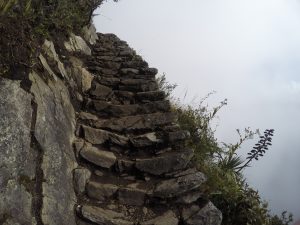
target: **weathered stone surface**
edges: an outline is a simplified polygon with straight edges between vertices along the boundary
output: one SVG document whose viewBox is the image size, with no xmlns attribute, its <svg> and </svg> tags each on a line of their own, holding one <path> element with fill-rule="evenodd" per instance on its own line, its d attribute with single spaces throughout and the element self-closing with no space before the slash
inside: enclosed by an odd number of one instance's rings
<svg viewBox="0 0 300 225">
<path fill-rule="evenodd" d="M 89 66 L 89 69 L 92 71 L 94 71 L 94 73 L 100 76 L 114 76 L 118 74 L 118 70 L 117 69 L 103 68 L 105 67 L 95 66 Z"/>
<path fill-rule="evenodd" d="M 177 131 L 171 132 L 168 133 L 168 140 L 170 143 L 179 142 L 177 141 L 182 141 L 189 137 L 189 132 L 181 130 Z"/>
<path fill-rule="evenodd" d="M 32 204 L 34 191 L 34 182 L 36 162 L 36 151 L 30 147 L 30 131 L 32 118 L 31 99 L 31 95 L 20 88 L 20 82 L 0 78 L 0 136 L 0 220 L 6 218 L 6 225 L 19 224 L 29 225 L 36 223 L 34 214 L 31 210 L 33 206 Z"/>
<path fill-rule="evenodd" d="M 90 94 L 96 97 L 104 100 L 112 94 L 112 89 L 106 86 L 102 85 L 98 83 L 95 83 L 95 88 L 90 91 Z"/>
<path fill-rule="evenodd" d="M 200 172 L 197 172 L 197 173 L 184 176 L 177 178 L 161 181 L 156 187 L 153 193 L 154 196 L 162 198 L 168 198 L 178 196 L 184 193 L 194 190 L 202 185 L 206 180 L 206 179 L 205 175 Z"/>
<path fill-rule="evenodd" d="M 43 51 L 44 51 L 48 58 L 49 59 L 51 60 L 53 65 L 55 66 L 57 71 L 59 71 L 60 76 L 62 77 L 66 77 L 67 75 L 67 73 L 65 69 L 64 65 L 60 60 L 58 54 L 57 54 L 55 49 L 54 44 L 52 41 L 46 40 L 45 41 L 42 47 Z"/>
<path fill-rule="evenodd" d="M 84 168 L 78 168 L 76 169 L 75 169 L 73 174 L 74 178 L 74 187 L 77 194 L 81 194 L 85 192 L 85 188 L 86 184 L 89 180 L 91 176 L 91 172 L 88 169 Z"/>
<path fill-rule="evenodd" d="M 118 159 L 118 168 L 120 172 L 129 171 L 133 169 L 134 167 L 135 162 L 133 161 L 128 160 L 124 159 L 120 159 L 119 161 Z"/>
<path fill-rule="evenodd" d="M 71 34 L 69 40 L 69 41 L 64 43 L 66 49 L 71 52 L 79 52 L 83 54 L 90 55 L 91 55 L 91 50 L 84 40 L 79 36 L 77 36 L 72 33 Z"/>
<path fill-rule="evenodd" d="M 121 132 L 121 131 L 125 132 L 125 131 L 146 130 L 152 130 L 159 126 L 161 126 L 173 123 L 176 119 L 176 115 L 173 113 L 152 113 L 154 114 L 150 114 L 134 116 L 123 117 L 119 119 L 108 120 L 104 120 L 96 122 L 95 125 L 96 127 L 109 129 Z"/>
<path fill-rule="evenodd" d="M 89 197 L 102 201 L 103 201 L 112 196 L 118 191 L 118 186 L 111 184 L 103 184 L 96 182 L 89 182 L 87 185 L 87 193 Z"/>
<path fill-rule="evenodd" d="M 106 151 L 104 151 L 90 145 L 86 145 L 80 152 L 80 154 L 83 158 L 96 165 L 100 166 L 104 168 L 108 168 L 112 167 L 115 163 L 117 159 L 114 153 Z"/>
<path fill-rule="evenodd" d="M 179 221 L 174 212 L 170 211 L 167 211 L 162 215 L 155 218 L 151 220 L 141 223 L 141 225 L 178 225 Z"/>
<path fill-rule="evenodd" d="M 139 148 L 141 147 L 154 146 L 158 144 L 163 143 L 163 140 L 159 138 L 155 132 L 150 132 L 152 133 L 148 133 L 130 138 L 130 141 L 134 147 Z"/>
<path fill-rule="evenodd" d="M 114 87 L 118 86 L 119 82 L 120 84 L 120 80 L 119 78 L 111 77 L 100 77 L 102 78 L 98 79 L 100 84 L 107 86 Z"/>
<path fill-rule="evenodd" d="M 82 206 L 81 210 L 80 211 L 81 215 L 86 219 L 99 225 L 132 225 L 135 223 L 127 221 L 124 215 L 120 213 L 115 212 L 111 210 L 108 210 L 97 207 L 91 206 Z"/>
<path fill-rule="evenodd" d="M 146 74 L 155 75 L 158 73 L 158 69 L 156 68 L 143 68 L 140 70 L 142 74 Z"/>
<path fill-rule="evenodd" d="M 136 94 L 138 99 L 142 101 L 148 102 L 151 101 L 155 101 L 162 100 L 164 99 L 166 95 L 165 95 L 164 91 L 150 91 L 148 92 L 139 92 Z"/>
<path fill-rule="evenodd" d="M 190 204 L 196 201 L 201 197 L 203 196 L 203 195 L 200 190 L 195 190 L 197 191 L 190 192 L 180 197 L 176 200 L 177 203 L 184 204 Z"/>
<path fill-rule="evenodd" d="M 149 174 L 159 175 L 173 171 L 184 169 L 190 161 L 193 155 L 193 151 L 189 149 L 187 149 L 187 150 L 179 152 L 172 152 L 161 155 L 156 157 L 143 159 L 137 159 L 136 162 L 136 168 L 144 172 L 151 173 Z"/>
<path fill-rule="evenodd" d="M 79 113 L 79 118 L 83 120 L 97 121 L 98 119 L 98 117 L 93 114 L 87 112 L 83 112 L 83 111 Z"/>
<path fill-rule="evenodd" d="M 57 80 L 57 76 L 56 75 L 50 67 L 47 61 L 43 55 L 41 53 L 39 56 L 39 59 L 42 65 L 47 72 L 50 78 L 54 80 Z"/>
<path fill-rule="evenodd" d="M 156 82 L 154 81 L 147 80 L 141 79 L 123 79 L 121 80 L 121 84 L 119 87 L 120 90 L 138 91 L 141 92 L 154 91 L 158 89 L 158 86 Z"/>
<path fill-rule="evenodd" d="M 83 32 L 84 36 L 83 36 L 85 40 L 86 41 L 90 44 L 92 45 L 96 44 L 97 40 L 99 39 L 97 33 L 96 34 L 96 29 L 94 25 L 93 24 L 89 24 L 89 25 L 84 27 L 83 30 Z"/>
<path fill-rule="evenodd" d="M 43 172 L 42 189 L 43 203 L 41 211 L 42 219 L 45 224 L 61 225 L 62 224 L 75 224 L 73 207 L 76 200 L 73 185 L 72 172 L 76 165 L 75 157 L 73 151 L 72 144 L 74 139 L 75 127 L 75 113 L 71 103 L 68 90 L 64 83 L 58 79 L 57 81 L 50 81 L 46 84 L 35 72 L 29 75 L 32 82 L 31 91 L 34 95 L 37 108 L 36 123 L 34 133 L 36 139 L 43 153 L 40 168 Z"/>
<path fill-rule="evenodd" d="M 86 92 L 91 89 L 92 82 L 94 78 L 94 75 L 93 75 L 84 68 L 84 64 L 79 58 L 71 56 L 70 59 L 71 66 L 70 68 L 73 79 L 75 81 L 77 88 L 80 92 Z M 72 86 L 72 83 L 73 82 L 69 81 L 71 84 Z"/>
<path fill-rule="evenodd" d="M 120 188 L 118 192 L 118 199 L 121 204 L 124 204 L 132 206 L 142 206 L 144 203 L 146 195 L 146 191 L 141 189 L 136 188 L 132 188 L 128 187 L 129 188 Z"/>
<path fill-rule="evenodd" d="M 128 74 L 139 74 L 139 70 L 134 68 L 124 68 L 120 70 L 121 74 L 127 75 Z"/>
<path fill-rule="evenodd" d="M 202 208 L 201 208 L 197 205 L 193 205 L 192 207 L 186 208 L 184 209 L 182 213 L 182 217 L 186 225 L 220 225 L 222 221 L 222 215 L 220 211 L 210 202 L 209 202 Z"/>
<path fill-rule="evenodd" d="M 126 116 L 131 116 L 139 114 L 148 114 L 156 112 L 166 112 L 170 111 L 170 105 L 169 101 L 161 101 L 144 104 L 118 105 L 111 104 L 104 101 L 93 101 L 92 103 L 96 111 L 98 111 L 101 115 L 117 117 Z"/>
<path fill-rule="evenodd" d="M 93 144 L 102 144 L 108 141 L 118 145 L 125 146 L 127 145 L 129 140 L 127 137 L 112 133 L 104 130 L 92 128 L 87 126 L 82 125 L 82 126 L 84 133 L 84 138 L 89 142 Z"/>
</svg>

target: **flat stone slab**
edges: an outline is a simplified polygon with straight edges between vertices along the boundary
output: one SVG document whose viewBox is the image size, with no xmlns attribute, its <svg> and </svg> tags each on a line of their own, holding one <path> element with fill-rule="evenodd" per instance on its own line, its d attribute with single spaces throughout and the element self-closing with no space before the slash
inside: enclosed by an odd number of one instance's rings
<svg viewBox="0 0 300 225">
<path fill-rule="evenodd" d="M 189 192 L 198 188 L 207 180 L 204 174 L 200 172 L 197 172 L 197 173 L 184 176 L 172 179 L 161 181 L 156 187 L 153 192 L 153 195 L 157 197 L 164 198 L 169 198 L 178 196 L 185 193 Z"/>
<path fill-rule="evenodd" d="M 120 188 L 118 192 L 118 198 L 120 203 L 132 206 L 142 206 L 144 203 L 146 195 L 146 190 L 139 189 L 135 188 Z"/>
<path fill-rule="evenodd" d="M 147 114 L 159 112 L 169 112 L 171 109 L 170 104 L 171 103 L 167 100 L 163 101 L 160 101 L 143 104 L 120 105 L 116 105 L 109 103 L 105 101 L 91 101 L 92 106 L 100 115 L 105 116 L 121 117 L 124 116 L 131 116 L 139 114 Z"/>
<path fill-rule="evenodd" d="M 141 225 L 178 225 L 179 221 L 174 212 L 172 211 L 167 211 L 162 215 L 148 221 L 141 223 Z"/>
<path fill-rule="evenodd" d="M 177 152 L 172 152 L 161 155 L 156 157 L 143 159 L 138 159 L 137 158 L 135 167 L 139 170 L 145 172 L 156 175 L 159 175 L 173 171 L 184 169 L 190 161 L 194 154 L 193 150 L 189 149 L 186 149 L 188 150 Z"/>
<path fill-rule="evenodd" d="M 134 116 L 123 117 L 118 119 L 116 119 L 97 121 L 95 124 L 96 127 L 106 129 L 112 130 L 120 132 L 143 130 L 152 130 L 158 127 L 176 122 L 177 116 L 176 118 L 176 114 L 169 112 L 171 113 L 157 113 Z"/>
<path fill-rule="evenodd" d="M 95 199 L 102 201 L 106 200 L 108 198 L 113 196 L 118 190 L 118 186 L 117 186 L 113 184 L 104 184 L 96 182 L 89 182 L 86 187 L 88 196 Z"/>
<path fill-rule="evenodd" d="M 116 212 L 111 210 L 103 209 L 98 207 L 85 205 L 81 207 L 80 212 L 81 216 L 86 219 L 90 221 L 99 225 L 132 225 L 135 223 L 126 220 L 125 216 L 121 213 Z"/>
<path fill-rule="evenodd" d="M 141 147 L 154 146 L 158 144 L 163 143 L 163 139 L 159 138 L 155 132 L 150 132 L 152 133 L 148 133 L 141 135 L 130 138 L 130 141 L 134 147 L 139 148 Z"/>
<path fill-rule="evenodd" d="M 106 151 L 104 151 L 90 145 L 86 145 L 80 152 L 80 155 L 85 159 L 94 164 L 104 168 L 110 168 L 116 163 L 117 159 L 114 153 Z"/>
<path fill-rule="evenodd" d="M 82 125 L 82 127 L 84 134 L 84 139 L 93 144 L 102 144 L 108 142 L 106 141 L 110 141 L 110 142 L 121 146 L 125 146 L 128 144 L 129 140 L 129 138 L 107 131 L 99 129 L 92 128 L 84 125 Z"/>
<path fill-rule="evenodd" d="M 140 92 L 136 93 L 137 99 L 139 99 L 141 101 L 147 102 L 152 101 L 156 101 L 165 99 L 166 96 L 164 91 L 151 91 L 147 92 Z"/>
<path fill-rule="evenodd" d="M 189 225 L 221 225 L 222 219 L 222 213 L 210 202 L 209 202 L 202 208 L 201 209 L 198 205 L 194 205 L 187 208 L 184 208 L 182 213 L 182 217 L 184 221 L 184 224 Z"/>
</svg>

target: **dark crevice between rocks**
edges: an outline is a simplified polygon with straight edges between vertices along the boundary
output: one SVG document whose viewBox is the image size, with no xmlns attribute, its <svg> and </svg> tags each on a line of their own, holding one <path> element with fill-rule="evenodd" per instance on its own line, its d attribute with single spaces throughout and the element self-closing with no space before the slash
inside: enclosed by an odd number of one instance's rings
<svg viewBox="0 0 300 225">
<path fill-rule="evenodd" d="M 35 152 L 36 156 L 36 161 L 35 170 L 34 191 L 31 193 L 33 194 L 32 201 L 32 211 L 36 221 L 37 225 L 44 225 L 43 220 L 42 222 L 42 217 L 43 195 L 43 188 L 44 174 L 42 168 L 43 156 L 44 152 L 41 146 L 37 140 L 34 133 L 35 132 L 35 128 L 37 115 L 37 109 L 38 105 L 37 104 L 33 99 L 31 103 L 32 108 L 32 112 L 31 133 L 31 149 Z"/>
</svg>

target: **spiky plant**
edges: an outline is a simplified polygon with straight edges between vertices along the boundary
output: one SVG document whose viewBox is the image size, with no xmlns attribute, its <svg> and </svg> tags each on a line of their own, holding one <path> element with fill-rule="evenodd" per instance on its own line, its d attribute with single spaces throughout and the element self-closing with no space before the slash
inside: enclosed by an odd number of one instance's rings
<svg viewBox="0 0 300 225">
<path fill-rule="evenodd" d="M 237 168 L 237 172 L 239 172 L 243 169 L 247 167 L 249 167 L 249 165 L 254 159 L 257 160 L 261 157 L 263 157 L 266 152 L 269 148 L 268 147 L 272 145 L 272 137 L 274 134 L 274 129 L 267 129 L 264 131 L 264 135 L 260 136 L 260 140 L 255 145 L 252 150 L 248 153 L 248 157 L 245 159 L 249 160 L 247 161 L 241 166 Z"/>
</svg>

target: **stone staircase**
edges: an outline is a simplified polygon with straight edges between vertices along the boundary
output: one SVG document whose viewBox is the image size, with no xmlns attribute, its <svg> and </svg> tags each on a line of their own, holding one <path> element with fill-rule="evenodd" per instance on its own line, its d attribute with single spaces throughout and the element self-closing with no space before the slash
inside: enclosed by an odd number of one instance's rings
<svg viewBox="0 0 300 225">
<path fill-rule="evenodd" d="M 205 175 L 196 170 L 191 161 L 194 153 L 192 149 L 186 148 L 185 143 L 188 133 L 180 129 L 176 121 L 176 114 L 172 111 L 171 106 L 163 91 L 159 90 L 155 77 L 157 69 L 148 67 L 148 64 L 129 47 L 126 42 L 122 41 L 113 34 L 98 34 L 98 41 L 93 47 L 93 53 L 86 63 L 89 71 L 95 75 L 91 89 L 85 93 L 83 106 L 78 114 L 76 136 L 74 147 L 78 163 L 81 167 L 74 171 L 74 184 L 78 202 L 75 208 L 79 225 L 95 224 L 102 225 L 176 225 L 180 224 L 193 225 L 221 225 L 221 214 L 212 203 L 201 198 L 202 194 L 200 187 L 206 180 Z"/>
</svg>

